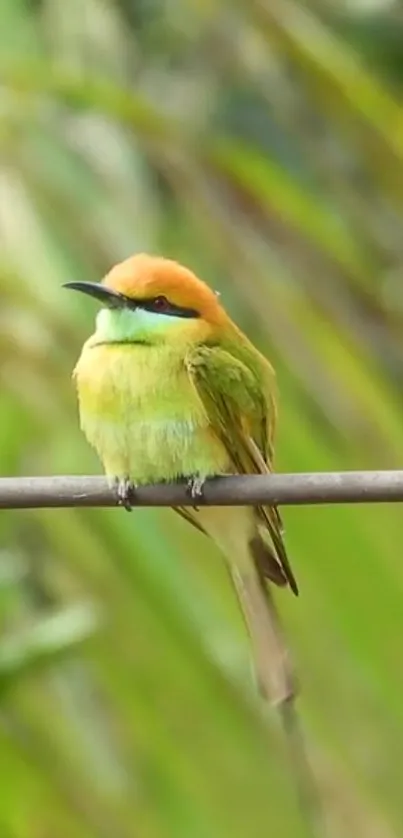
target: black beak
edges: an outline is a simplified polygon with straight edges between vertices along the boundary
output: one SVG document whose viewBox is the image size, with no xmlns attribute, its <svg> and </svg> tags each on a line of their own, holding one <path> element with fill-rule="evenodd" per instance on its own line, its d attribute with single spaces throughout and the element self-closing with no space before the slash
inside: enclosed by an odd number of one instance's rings
<svg viewBox="0 0 403 838">
<path fill-rule="evenodd" d="M 69 282 L 64 284 L 63 287 L 75 290 L 80 291 L 98 300 L 105 306 L 112 308 L 117 308 L 122 307 L 126 304 L 126 300 L 125 296 L 98 283 L 84 282 L 79 281 L 75 282 Z"/>
</svg>

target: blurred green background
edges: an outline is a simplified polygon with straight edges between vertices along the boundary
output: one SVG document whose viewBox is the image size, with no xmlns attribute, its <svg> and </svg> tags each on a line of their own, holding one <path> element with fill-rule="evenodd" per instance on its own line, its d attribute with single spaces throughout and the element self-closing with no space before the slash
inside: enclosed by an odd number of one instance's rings
<svg viewBox="0 0 403 838">
<path fill-rule="evenodd" d="M 238 3 L 186 0 L 2 0 L 0 12 L 0 218 L 1 472 L 5 475 L 99 473 L 100 465 L 79 431 L 71 370 L 92 326 L 94 306 L 60 289 L 71 279 L 97 280 L 116 262 L 137 251 L 158 252 L 182 260 L 221 292 L 226 308 L 276 366 L 281 396 L 276 468 L 289 471 L 400 467 L 403 454 L 403 109 L 403 10 L 401 2 L 250 0 Z M 298 808 L 294 781 L 276 716 L 259 702 L 251 675 L 245 631 L 219 555 L 209 542 L 168 511 L 65 510 L 2 513 L 0 523 L 0 827 L 3 838 L 255 838 L 271 835 L 292 838 L 311 834 Z M 302 593 L 298 601 L 282 591 L 277 599 L 302 686 L 299 710 L 325 820 L 319 834 L 344 838 L 392 838 L 403 835 L 403 556 L 402 507 L 382 505 L 284 509 L 288 545 Z"/>
</svg>

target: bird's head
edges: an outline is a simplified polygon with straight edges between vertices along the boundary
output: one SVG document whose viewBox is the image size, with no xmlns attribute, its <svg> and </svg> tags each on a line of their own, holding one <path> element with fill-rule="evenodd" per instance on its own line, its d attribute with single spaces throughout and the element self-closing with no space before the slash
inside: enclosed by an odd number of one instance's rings
<svg viewBox="0 0 403 838">
<path fill-rule="evenodd" d="M 186 343 L 205 341 L 224 325 L 228 318 L 218 300 L 217 294 L 189 270 L 173 260 L 142 254 L 138 254 L 115 266 L 100 283 L 75 282 L 67 283 L 66 287 L 81 291 L 93 297 L 100 302 L 102 307 L 97 317 L 95 334 L 91 340 L 92 344 L 135 343 L 154 344 L 179 341 Z"/>
</svg>

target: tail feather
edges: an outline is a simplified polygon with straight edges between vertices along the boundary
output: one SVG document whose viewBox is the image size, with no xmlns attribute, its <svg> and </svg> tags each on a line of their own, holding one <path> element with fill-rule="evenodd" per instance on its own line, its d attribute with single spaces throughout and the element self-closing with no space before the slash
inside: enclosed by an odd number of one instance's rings
<svg viewBox="0 0 403 838">
<path fill-rule="evenodd" d="M 286 650 L 275 619 L 274 605 L 272 601 L 269 580 L 274 584 L 284 586 L 290 583 L 287 567 L 278 546 L 281 536 L 269 517 L 268 523 L 251 507 L 241 507 L 236 510 L 229 507 L 201 507 L 197 513 L 191 509 L 185 510 L 197 519 L 198 524 L 215 542 L 225 556 L 228 569 L 237 594 L 251 641 L 252 653 L 257 679 L 263 694 L 275 703 L 286 701 L 293 693 L 293 687 Z"/>
<path fill-rule="evenodd" d="M 283 569 L 269 546 L 265 543 L 260 535 L 256 534 L 249 542 L 249 546 L 254 560 L 259 571 L 262 576 L 269 579 L 279 586 L 285 586 L 288 581 Z"/>
<path fill-rule="evenodd" d="M 278 514 L 275 507 L 259 507 L 258 510 L 260 516 L 265 522 L 274 550 L 273 556 L 280 566 L 289 585 L 294 594 L 298 596 L 298 586 L 289 561 L 281 533 L 278 526 Z"/>
</svg>

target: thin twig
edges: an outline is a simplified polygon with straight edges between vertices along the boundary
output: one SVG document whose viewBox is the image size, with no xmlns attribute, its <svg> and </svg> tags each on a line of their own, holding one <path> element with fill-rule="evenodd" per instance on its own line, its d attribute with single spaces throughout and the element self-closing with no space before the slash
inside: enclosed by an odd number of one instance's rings
<svg viewBox="0 0 403 838">
<path fill-rule="evenodd" d="M 231 476 L 214 478 L 206 481 L 203 491 L 203 497 L 197 505 L 236 506 L 270 504 L 288 505 L 342 503 L 365 503 L 403 501 L 403 470 L 385 471 L 363 471 Z M 86 506 L 90 507 L 115 506 L 118 502 L 116 494 L 103 477 L 87 476 L 56 476 L 43 477 L 0 478 L 0 509 Z M 188 506 L 192 503 L 184 482 L 139 487 L 134 493 L 132 501 L 134 506 Z"/>
</svg>

